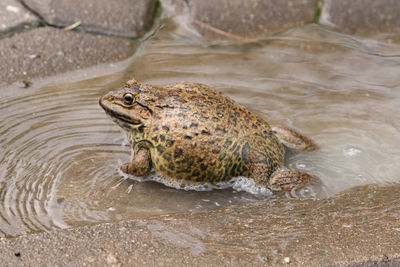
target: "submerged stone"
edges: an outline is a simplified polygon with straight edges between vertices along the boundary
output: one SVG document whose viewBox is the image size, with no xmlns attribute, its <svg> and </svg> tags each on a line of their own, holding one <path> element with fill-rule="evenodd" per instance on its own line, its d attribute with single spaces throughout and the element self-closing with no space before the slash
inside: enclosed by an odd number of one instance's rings
<svg viewBox="0 0 400 267">
<path fill-rule="evenodd" d="M 313 21 L 318 8 L 318 1 L 312 0 L 300 0 L 278 1 L 268 0 L 246 1 L 239 0 L 201 1 L 190 0 L 186 1 L 186 6 L 181 0 L 161 0 L 163 7 L 171 12 L 181 12 L 189 16 L 193 24 L 206 40 L 225 39 L 232 39 L 231 35 L 235 35 L 245 38 L 260 38 L 286 30 L 292 27 L 303 25 Z"/>
</svg>

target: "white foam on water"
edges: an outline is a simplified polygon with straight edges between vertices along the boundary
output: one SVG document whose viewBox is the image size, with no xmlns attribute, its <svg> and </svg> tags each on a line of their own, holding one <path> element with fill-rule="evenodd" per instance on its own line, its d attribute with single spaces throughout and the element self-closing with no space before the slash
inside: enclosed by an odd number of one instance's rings
<svg viewBox="0 0 400 267">
<path fill-rule="evenodd" d="M 270 196 L 273 194 L 270 190 L 265 187 L 261 185 L 256 184 L 254 180 L 250 178 L 242 177 L 236 177 L 230 180 L 232 184 L 233 189 L 234 189 L 239 192 L 243 191 L 249 193 L 256 195 Z"/>
<path fill-rule="evenodd" d="M 127 174 L 118 169 L 118 173 L 125 179 L 132 179 L 136 181 L 143 182 L 147 182 L 151 181 L 160 183 L 172 188 L 190 191 L 190 190 L 197 191 L 210 191 L 216 189 L 221 189 L 232 188 L 239 192 L 245 192 L 250 193 L 255 195 L 270 196 L 273 194 L 270 190 L 263 186 L 256 184 L 254 180 L 250 178 L 242 177 L 235 177 L 228 181 L 224 182 L 220 182 L 215 184 L 211 183 L 202 183 L 200 184 L 189 181 L 184 181 L 184 184 L 180 181 L 164 176 L 160 174 L 154 169 L 151 171 L 151 175 L 145 178 Z"/>
</svg>

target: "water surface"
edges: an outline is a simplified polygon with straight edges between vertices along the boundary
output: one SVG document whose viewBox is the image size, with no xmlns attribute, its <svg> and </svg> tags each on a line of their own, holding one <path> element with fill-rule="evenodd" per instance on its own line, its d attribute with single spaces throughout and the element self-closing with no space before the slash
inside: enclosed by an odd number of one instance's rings
<svg viewBox="0 0 400 267">
<path fill-rule="evenodd" d="M 163 84 L 186 81 L 205 83 L 225 93 L 271 123 L 290 126 L 313 138 L 321 149 L 312 153 L 289 154 L 287 166 L 317 175 L 324 182 L 318 197 L 328 197 L 342 190 L 364 184 L 377 183 L 383 185 L 399 181 L 400 163 L 400 45 L 388 44 L 378 39 L 358 39 L 328 31 L 315 25 L 298 28 L 262 41 L 262 45 L 250 44 L 209 45 L 200 42 L 192 31 L 175 27 L 173 21 L 168 21 L 127 61 L 113 66 L 93 69 L 89 76 L 77 72 L 48 81 L 43 81 L 28 89 L 0 88 L 0 236 L 14 236 L 27 233 L 86 224 L 128 219 L 175 212 L 199 211 L 255 201 L 268 201 L 268 197 L 263 197 L 230 189 L 202 192 L 178 190 L 153 182 L 139 182 L 124 179 L 117 170 L 118 164 L 130 160 L 130 149 L 119 127 L 112 122 L 98 105 L 98 98 L 105 93 L 118 87 L 133 76 L 143 83 Z"/>
</svg>

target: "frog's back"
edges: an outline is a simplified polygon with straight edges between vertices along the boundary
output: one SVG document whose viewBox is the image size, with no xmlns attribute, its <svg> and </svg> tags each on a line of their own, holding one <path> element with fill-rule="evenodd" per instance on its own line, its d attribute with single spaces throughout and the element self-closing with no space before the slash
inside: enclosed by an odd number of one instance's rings
<svg viewBox="0 0 400 267">
<path fill-rule="evenodd" d="M 153 115 L 151 127 L 148 138 L 153 143 L 152 154 L 152 160 L 155 166 L 161 173 L 183 182 L 189 180 L 195 182 L 214 182 L 225 181 L 236 176 L 249 176 L 256 165 L 258 170 L 262 169 L 267 173 L 266 178 L 283 164 L 283 148 L 268 124 L 242 106 L 223 94 L 207 86 L 194 83 L 180 83 L 166 86 L 162 102 L 160 102 L 159 110 Z"/>
</svg>

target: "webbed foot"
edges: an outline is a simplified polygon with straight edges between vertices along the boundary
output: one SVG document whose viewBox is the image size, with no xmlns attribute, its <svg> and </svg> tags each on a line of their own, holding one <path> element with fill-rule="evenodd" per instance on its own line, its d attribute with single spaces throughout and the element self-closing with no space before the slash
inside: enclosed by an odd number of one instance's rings
<svg viewBox="0 0 400 267">
<path fill-rule="evenodd" d="M 291 149 L 303 151 L 310 151 L 315 150 L 318 148 L 314 141 L 313 141 L 309 138 L 290 128 L 281 126 L 273 125 L 271 125 L 271 128 L 282 144 Z"/>
<path fill-rule="evenodd" d="M 307 173 L 294 170 L 283 169 L 279 170 L 272 174 L 268 181 L 267 185 L 272 191 L 287 192 L 292 191 L 290 190 L 296 189 L 294 190 L 300 189 L 306 186 L 320 184 L 320 180 L 316 177 Z"/>
</svg>

